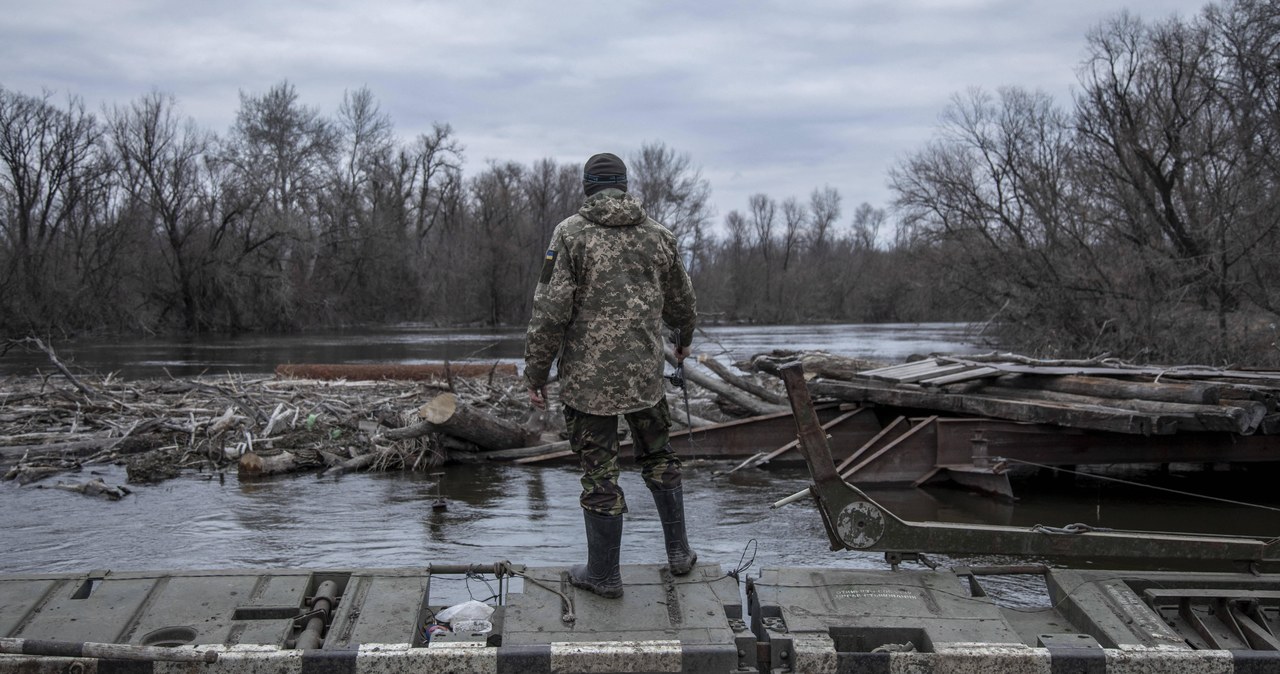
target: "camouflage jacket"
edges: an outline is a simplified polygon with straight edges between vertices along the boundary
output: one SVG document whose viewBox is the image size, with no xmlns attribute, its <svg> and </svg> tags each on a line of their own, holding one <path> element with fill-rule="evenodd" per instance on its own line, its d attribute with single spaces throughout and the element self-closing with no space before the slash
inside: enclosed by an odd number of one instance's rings
<svg viewBox="0 0 1280 674">
<path fill-rule="evenodd" d="M 525 376 L 530 387 L 544 386 L 557 355 L 562 403 L 580 411 L 600 415 L 622 414 L 651 407 L 663 396 L 662 378 L 664 341 L 663 323 L 678 331 L 681 346 L 690 345 L 696 317 L 695 296 L 672 233 L 646 215 L 638 200 L 620 190 L 608 189 L 587 198 L 578 213 L 562 221 L 554 231 L 534 297 L 533 313 L 526 337 Z"/>
</svg>

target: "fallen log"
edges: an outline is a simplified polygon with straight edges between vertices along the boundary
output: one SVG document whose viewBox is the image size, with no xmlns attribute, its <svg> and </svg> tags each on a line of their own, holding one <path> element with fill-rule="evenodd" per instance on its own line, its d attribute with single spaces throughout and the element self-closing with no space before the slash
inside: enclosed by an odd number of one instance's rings
<svg viewBox="0 0 1280 674">
<path fill-rule="evenodd" d="M 38 338 L 32 337 L 27 337 L 20 340 L 8 340 L 12 343 L 33 343 L 37 349 L 45 353 L 55 367 L 86 399 L 93 400 L 97 394 L 75 377 L 59 359 L 53 349 Z"/>
<path fill-rule="evenodd" d="M 1065 375 L 1061 376 L 1024 375 L 1004 375 L 995 380 L 994 385 L 1011 388 L 1052 391 L 1062 393 L 1105 398 L 1134 399 L 1174 403 L 1214 405 L 1218 403 L 1222 395 L 1222 385 L 1200 382 L 1166 382 L 1162 383 L 1120 380 L 1106 377 Z"/>
<path fill-rule="evenodd" d="M 279 364 L 274 371 L 279 376 L 285 378 L 327 380 L 343 379 L 350 380 L 447 380 L 453 377 L 484 377 L 496 375 L 514 376 L 518 373 L 514 363 L 478 363 L 472 362 L 458 363 L 445 362 L 418 364 Z"/>
<path fill-rule="evenodd" d="M 4 477 L 5 480 L 16 480 L 19 485 L 24 485 L 41 480 L 52 475 L 71 470 L 79 469 L 79 465 L 67 466 L 41 466 L 21 465 L 7 472 Z"/>
<path fill-rule="evenodd" d="M 696 370 L 690 369 L 684 369 L 684 375 L 686 379 L 717 394 L 730 403 L 746 410 L 753 416 L 759 416 L 789 411 L 785 406 L 765 402 L 748 393 L 717 378 L 707 376 Z M 668 362 L 674 367 L 677 363 L 673 355 L 669 352 L 664 355 Z"/>
<path fill-rule="evenodd" d="M 488 414 L 472 406 L 459 402 L 454 393 L 442 393 L 417 409 L 419 417 L 434 426 L 437 431 L 469 441 L 486 450 L 502 450 L 526 446 L 529 434 L 517 423 Z"/>
<path fill-rule="evenodd" d="M 723 380 L 769 403 L 779 405 L 786 405 L 785 397 L 755 382 L 733 373 L 730 369 L 713 358 L 705 357 L 698 357 L 698 364 L 708 368 Z"/>
<path fill-rule="evenodd" d="M 1017 400 L 977 394 L 956 395 L 901 387 L 884 386 L 876 383 L 818 380 L 809 383 L 812 395 L 830 397 L 849 402 L 867 402 L 911 409 L 949 412 L 1011 420 L 1053 424 L 1060 426 L 1145 435 L 1167 435 L 1177 431 L 1177 420 L 1174 416 L 1139 412 L 1114 407 L 1071 405 L 1044 400 Z"/>
<path fill-rule="evenodd" d="M 96 478 L 83 483 L 58 483 L 51 488 L 79 493 L 88 496 L 102 497 L 111 500 L 119 500 L 132 493 L 126 486 L 109 486 L 100 478 Z"/>
<path fill-rule="evenodd" d="M 1275 386 L 1269 386 L 1226 381 L 1218 381 L 1214 383 L 1222 387 L 1221 394 L 1221 402 L 1230 402 L 1236 400 L 1251 400 L 1263 403 L 1271 413 L 1280 411 L 1280 389 Z"/>
<path fill-rule="evenodd" d="M 846 380 L 854 378 L 862 371 L 877 368 L 880 364 L 865 360 L 840 356 L 821 351 L 800 352 L 791 350 L 775 350 L 768 353 L 756 354 L 747 362 L 735 364 L 744 371 L 757 371 L 779 376 L 781 367 L 786 364 L 797 360 L 803 364 L 806 378 L 820 378 Z"/>
<path fill-rule="evenodd" d="M 298 472 L 313 469 L 321 465 L 318 452 L 305 451 L 279 450 L 281 451 L 261 452 L 253 451 L 247 452 L 240 457 L 238 464 L 238 473 L 241 478 L 265 476 Z"/>
<path fill-rule="evenodd" d="M 335 477 L 348 472 L 357 471 L 368 467 L 374 463 L 384 454 L 391 450 L 382 450 L 370 452 L 340 462 L 325 469 L 321 474 L 322 477 Z"/>
<path fill-rule="evenodd" d="M 385 431 L 382 435 L 384 438 L 392 440 L 402 440 L 420 437 L 440 430 L 436 425 L 426 421 L 421 422 L 400 428 L 396 428 Z"/>
<path fill-rule="evenodd" d="M 1004 398 L 1048 401 L 1083 407 L 1108 407 L 1164 416 L 1176 420 L 1178 431 L 1222 431 L 1246 435 L 1251 434 L 1257 429 L 1267 412 L 1264 403 L 1240 400 L 1227 404 L 1195 404 L 1138 399 L 1105 398 L 1052 391 L 989 385 L 976 392 Z"/>
<path fill-rule="evenodd" d="M 713 425 L 719 423 L 700 416 L 688 410 L 685 405 L 682 397 L 676 394 L 667 394 L 667 401 L 672 423 L 685 428 L 695 428 Z"/>
</svg>

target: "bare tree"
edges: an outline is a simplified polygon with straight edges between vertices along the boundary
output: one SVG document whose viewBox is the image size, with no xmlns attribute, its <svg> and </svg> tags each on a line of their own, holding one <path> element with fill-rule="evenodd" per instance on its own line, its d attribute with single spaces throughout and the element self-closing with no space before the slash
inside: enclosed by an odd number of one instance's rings
<svg viewBox="0 0 1280 674">
<path fill-rule="evenodd" d="M 851 225 L 851 233 L 853 244 L 857 250 L 871 250 L 877 248 L 880 231 L 886 219 L 886 215 L 883 209 L 877 209 L 864 201 L 855 211 Z"/>
<path fill-rule="evenodd" d="M 677 238 L 682 247 L 703 239 L 703 231 L 713 216 L 709 201 L 711 192 L 709 183 L 702 177 L 700 169 L 695 166 L 687 153 L 680 153 L 660 142 L 647 142 L 629 159 L 628 192 L 640 199 L 648 215 L 668 228 Z"/>
<path fill-rule="evenodd" d="M 172 95 L 153 92 L 125 107 L 114 108 L 109 115 L 108 128 L 125 189 L 139 207 L 134 212 L 163 243 L 158 247 L 169 277 L 161 287 L 170 289 L 186 330 L 196 333 L 209 327 L 201 307 L 201 274 L 206 271 L 209 251 L 208 224 L 199 205 L 207 190 L 201 165 L 210 148 L 210 135 L 198 128 L 192 119 L 180 117 Z"/>
<path fill-rule="evenodd" d="M 832 228 L 839 219 L 841 214 L 841 202 L 842 198 L 838 190 L 829 186 L 825 186 L 821 189 L 815 188 L 810 196 L 809 208 L 810 212 L 809 223 L 809 232 L 807 238 L 809 249 L 820 253 L 826 250 Z"/>
<path fill-rule="evenodd" d="M 468 294 L 456 293 L 454 297 L 473 297 L 476 317 L 489 325 L 500 325 L 521 312 L 517 307 L 525 306 L 528 285 L 527 279 L 521 272 L 527 259 L 516 242 L 530 238 L 528 233 L 532 228 L 526 201 L 527 193 L 522 188 L 525 178 L 525 167 L 513 162 L 494 163 L 470 181 L 471 215 L 469 219 L 471 227 L 463 240 L 467 248 L 465 276 L 472 292 Z"/>
<path fill-rule="evenodd" d="M 783 253 L 782 268 L 784 272 L 788 269 L 793 256 L 797 253 L 801 246 L 804 232 L 807 224 L 808 214 L 804 208 L 795 197 L 789 197 L 783 201 L 782 206 L 784 225 L 782 244 Z"/>
<path fill-rule="evenodd" d="M 301 104 L 294 86 L 285 81 L 256 96 L 241 93 L 237 117 L 221 157 L 233 167 L 241 197 L 253 201 L 248 219 L 252 229 L 264 232 L 259 236 L 250 235 L 264 266 L 242 280 L 241 291 L 250 313 L 289 325 L 310 304 L 324 301 L 311 285 L 321 247 L 320 201 L 336 164 L 337 134 L 332 123 L 313 108 Z M 275 242 L 271 248 L 260 247 L 268 241 Z"/>
<path fill-rule="evenodd" d="M 1052 334 L 1078 335 L 1080 341 L 1097 330 L 1082 316 L 1061 314 L 1061 309 L 1080 305 L 1064 301 L 1067 292 L 1089 292 L 1092 284 L 1080 282 L 1074 270 L 1077 261 L 1090 259 L 1087 238 L 1062 234 L 1079 230 L 1080 213 L 1073 205 L 1066 170 L 1072 158 L 1070 119 L 1044 94 L 1004 87 L 997 98 L 977 89 L 956 97 L 943 115 L 944 126 L 937 139 L 891 172 L 891 185 L 897 194 L 896 204 L 911 229 L 936 252 L 935 263 L 948 269 L 950 282 L 980 311 L 994 312 L 1003 308 L 1017 318 L 1003 325 L 1011 332 L 1029 325 L 1033 331 L 1053 324 Z M 859 249 L 874 249 L 882 216 L 866 204 L 855 217 L 854 242 Z"/>
<path fill-rule="evenodd" d="M 434 124 L 431 134 L 420 134 L 409 148 L 401 152 L 399 162 L 407 199 L 412 233 L 420 245 L 440 226 L 459 219 L 463 178 L 462 174 L 463 148 L 454 136 L 452 127 L 446 124 Z"/>
<path fill-rule="evenodd" d="M 1171 20 L 1149 26 L 1123 13 L 1089 35 L 1090 58 L 1082 72 L 1083 90 L 1077 102 L 1081 149 L 1091 170 L 1086 174 L 1093 198 L 1102 206 L 1098 220 L 1109 237 L 1132 249 L 1131 266 L 1142 273 L 1127 275 L 1125 286 L 1141 293 L 1149 317 L 1157 321 L 1141 330 L 1164 334 L 1179 321 L 1183 335 L 1206 326 L 1188 310 L 1195 303 L 1213 323 L 1200 341 L 1215 345 L 1199 351 L 1199 356 L 1222 360 L 1235 350 L 1230 319 L 1241 307 L 1242 269 L 1263 232 L 1251 231 L 1252 219 L 1240 216 L 1252 208 L 1256 191 L 1239 189 L 1249 181 L 1247 146 L 1234 141 L 1233 117 L 1223 108 L 1216 83 L 1222 79 L 1209 25 Z"/>
<path fill-rule="evenodd" d="M 55 270 L 61 259 L 56 248 L 64 243 L 63 235 L 87 193 L 84 187 L 103 171 L 99 156 L 100 127 L 78 99 L 71 98 L 65 111 L 49 103 L 50 93 L 36 98 L 0 88 L 0 201 L 4 202 L 0 223 L 0 304 L 7 305 L 3 313 L 18 319 L 12 322 L 37 326 L 47 323 L 39 313 L 56 308 L 57 303 L 49 301 L 48 292 L 59 287 Z"/>
</svg>

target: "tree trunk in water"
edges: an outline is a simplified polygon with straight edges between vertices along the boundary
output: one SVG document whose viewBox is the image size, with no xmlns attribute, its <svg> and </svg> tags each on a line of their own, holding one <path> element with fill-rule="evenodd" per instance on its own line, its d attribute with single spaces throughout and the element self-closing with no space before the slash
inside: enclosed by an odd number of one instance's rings
<svg viewBox="0 0 1280 674">
<path fill-rule="evenodd" d="M 469 441 L 486 450 L 500 450 L 526 446 L 529 434 L 518 424 L 486 413 L 472 406 L 461 404 L 453 393 L 445 393 L 435 397 L 419 408 L 418 413 L 420 418 L 434 426 L 434 430 Z"/>
<path fill-rule="evenodd" d="M 240 477 L 255 477 L 295 472 L 304 468 L 296 455 L 288 451 L 282 451 L 267 455 L 261 455 L 255 452 L 248 452 L 241 456 L 238 465 L 238 473 Z"/>
</svg>

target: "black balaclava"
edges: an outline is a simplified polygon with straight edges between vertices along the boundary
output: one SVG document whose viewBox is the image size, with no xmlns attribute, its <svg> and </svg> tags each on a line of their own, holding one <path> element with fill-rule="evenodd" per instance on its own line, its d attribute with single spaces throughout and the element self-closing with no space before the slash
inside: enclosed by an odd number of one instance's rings
<svg viewBox="0 0 1280 674">
<path fill-rule="evenodd" d="M 623 161 L 615 155 L 610 153 L 601 153 L 593 156 L 584 164 L 583 182 L 585 195 L 590 196 L 608 188 L 615 188 L 626 192 L 627 184 L 626 167 Z"/>
</svg>

